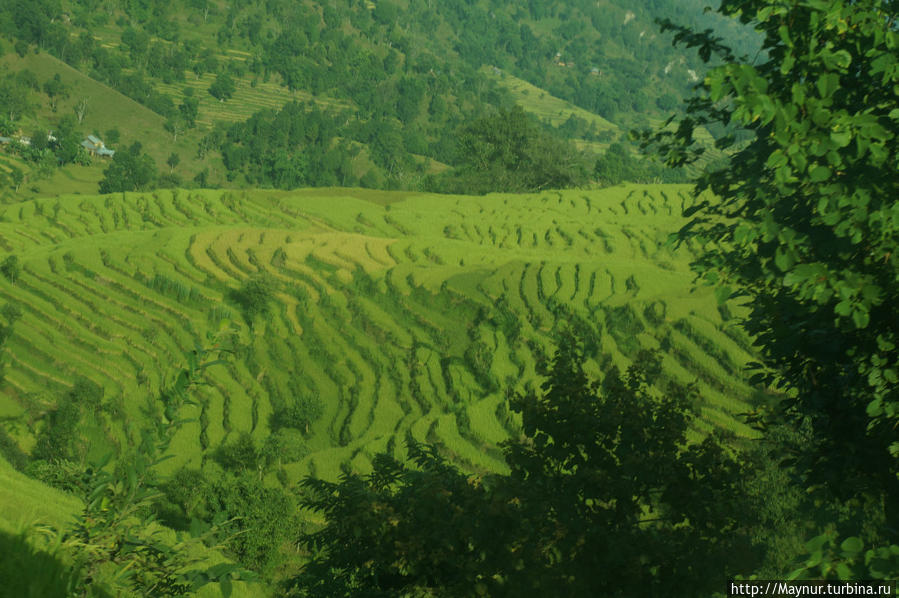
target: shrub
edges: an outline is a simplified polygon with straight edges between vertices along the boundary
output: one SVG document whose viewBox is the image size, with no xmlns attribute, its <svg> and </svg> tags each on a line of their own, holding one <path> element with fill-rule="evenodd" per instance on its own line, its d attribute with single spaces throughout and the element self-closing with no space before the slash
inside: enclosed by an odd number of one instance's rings
<svg viewBox="0 0 899 598">
<path fill-rule="evenodd" d="M 297 398 L 289 404 L 279 409 L 275 410 L 270 419 L 270 429 L 277 431 L 283 428 L 289 428 L 301 431 L 308 435 L 310 425 L 319 419 L 323 412 L 323 405 L 318 398 L 305 395 Z"/>
<path fill-rule="evenodd" d="M 258 315 L 267 316 L 270 312 L 271 304 L 274 299 L 275 281 L 271 276 L 265 273 L 257 273 L 246 280 L 238 290 L 232 291 L 230 298 L 240 307 L 247 322 L 251 323 Z"/>
<path fill-rule="evenodd" d="M 21 272 L 21 266 L 19 262 L 18 257 L 14 255 L 9 255 L 0 265 L 0 271 L 7 280 L 12 283 L 15 283 Z"/>
</svg>

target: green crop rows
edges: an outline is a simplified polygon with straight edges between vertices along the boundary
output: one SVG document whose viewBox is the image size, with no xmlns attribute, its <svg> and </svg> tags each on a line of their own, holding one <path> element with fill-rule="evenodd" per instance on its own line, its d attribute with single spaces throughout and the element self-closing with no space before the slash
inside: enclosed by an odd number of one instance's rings
<svg viewBox="0 0 899 598">
<path fill-rule="evenodd" d="M 704 417 L 696 432 L 719 427 L 744 436 L 752 433 L 733 416 L 747 409 L 753 390 L 742 378 L 742 366 L 751 359 L 751 341 L 730 328 L 708 290 L 694 288 L 687 248 L 673 250 L 664 240 L 683 223 L 677 214 L 692 201 L 688 187 L 647 186 L 523 195 L 458 196 L 402 195 L 339 189 L 294 192 L 164 191 L 103 196 L 66 196 L 5 206 L 0 213 L 0 246 L 23 264 L 19 280 L 0 282 L 0 304 L 15 303 L 23 310 L 4 352 L 6 385 L 0 399 L 0 414 L 35 421 L 79 375 L 102 385 L 109 405 L 98 443 L 121 444 L 128 421 L 140 422 L 146 402 L 196 344 L 209 344 L 210 334 L 231 329 L 238 348 L 228 365 L 214 368 L 189 415 L 196 420 L 180 431 L 169 467 L 201 464 L 205 454 L 245 431 L 262 443 L 272 431 L 274 416 L 300 400 L 319 400 L 322 415 L 304 430 L 305 454 L 282 465 L 291 483 L 308 474 L 334 479 L 345 469 L 367 470 L 373 454 L 387 449 L 402 459 L 407 437 L 437 443 L 450 456 L 474 471 L 503 468 L 496 445 L 517 429 L 503 398 L 508 390 L 524 391 L 538 383 L 536 362 L 549 356 L 562 323 L 571 321 L 593 356 L 624 367 L 639 349 L 666 347 L 665 370 L 669 379 L 699 384 Z M 273 296 L 265 311 L 249 319 L 236 297 L 243 284 L 264 274 Z M 33 432 L 21 425 L 12 433 L 25 451 L 34 443 Z"/>
</svg>

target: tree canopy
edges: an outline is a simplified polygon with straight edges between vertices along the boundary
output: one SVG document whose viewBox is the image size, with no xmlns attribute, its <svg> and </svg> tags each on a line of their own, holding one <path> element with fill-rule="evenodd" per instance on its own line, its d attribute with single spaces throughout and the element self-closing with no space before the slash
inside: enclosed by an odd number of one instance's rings
<svg viewBox="0 0 899 598">
<path fill-rule="evenodd" d="M 104 177 L 100 182 L 99 189 L 100 193 L 107 193 L 123 191 L 145 190 L 151 187 L 155 180 L 157 175 L 156 165 L 150 156 L 142 153 L 142 148 L 140 142 L 136 142 L 124 150 L 117 151 L 110 164 L 104 171 Z"/>
<path fill-rule="evenodd" d="M 424 593 L 435 596 L 516 595 L 565 596 L 704 596 L 722 587 L 729 574 L 750 570 L 762 554 L 751 545 L 745 499 L 738 488 L 743 471 L 734 456 L 713 436 L 698 444 L 687 442 L 686 431 L 693 418 L 694 388 L 672 385 L 659 389 L 660 356 L 646 352 L 623 374 L 613 367 L 600 383 L 591 382 L 583 370 L 583 353 L 574 337 L 560 344 L 540 392 L 516 397 L 511 406 L 522 415 L 524 436 L 504 444 L 509 475 L 467 475 L 441 457 L 436 448 L 412 443 L 408 449 L 413 468 L 382 454 L 369 476 L 348 475 L 337 484 L 309 478 L 303 483 L 310 496 L 306 505 L 327 516 L 327 526 L 303 538 L 315 557 L 294 585 L 300 596 L 392 596 Z"/>
<path fill-rule="evenodd" d="M 893 301 L 899 294 L 899 203 L 899 113 L 895 92 L 899 79 L 899 7 L 895 2 L 830 0 L 800 3 L 724 0 L 720 10 L 763 34 L 761 61 L 735 55 L 719 38 L 666 23 L 665 28 L 677 31 L 677 40 L 698 48 L 703 59 L 718 62 L 700 86 L 686 118 L 654 138 L 673 165 L 689 163 L 702 153 L 693 146 L 695 127 L 715 122 L 742 127 L 751 133 L 750 142 L 735 153 L 727 167 L 708 172 L 699 181 L 699 189 L 712 191 L 689 211 L 693 218 L 679 236 L 706 241 L 706 251 L 694 268 L 709 283 L 719 285 L 720 298 L 746 298 L 750 309 L 745 328 L 755 336 L 764 359 L 756 379 L 785 392 L 773 419 L 809 424 L 811 439 L 793 448 L 805 481 L 819 499 L 844 505 L 879 504 L 864 516 L 859 508 L 842 521 L 833 518 L 821 525 L 863 537 L 854 547 L 899 541 L 899 444 L 895 433 L 899 411 L 899 328 Z M 859 547 L 849 559 L 863 576 L 873 553 L 864 556 Z"/>
<path fill-rule="evenodd" d="M 587 170 L 578 151 L 571 144 L 540 129 L 518 105 L 508 109 L 502 108 L 494 114 L 480 118 L 462 127 L 458 133 L 457 154 L 458 168 L 447 184 L 448 190 L 457 192 L 484 193 L 491 191 L 508 191 L 519 192 L 577 186 L 587 182 Z"/>
</svg>

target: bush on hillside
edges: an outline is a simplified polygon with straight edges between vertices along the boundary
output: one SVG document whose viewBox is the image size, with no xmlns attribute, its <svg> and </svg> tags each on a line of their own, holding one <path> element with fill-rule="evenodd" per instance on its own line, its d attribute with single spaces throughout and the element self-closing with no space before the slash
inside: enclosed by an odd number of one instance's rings
<svg viewBox="0 0 899 598">
<path fill-rule="evenodd" d="M 157 177 L 157 170 L 156 165 L 151 157 L 142 153 L 142 146 L 138 141 L 126 149 L 117 151 L 108 167 L 104 171 L 104 177 L 99 184 L 99 193 L 105 193 L 148 190 L 154 187 Z"/>
<path fill-rule="evenodd" d="M 613 143 L 603 155 L 595 162 L 594 175 L 599 182 L 604 185 L 615 185 L 623 182 L 642 183 L 649 183 L 658 182 L 671 183 L 686 182 L 687 178 L 686 174 L 682 168 L 675 169 L 669 168 L 649 158 L 639 159 L 633 156 L 628 148 L 620 143 Z"/>
<path fill-rule="evenodd" d="M 275 288 L 275 279 L 266 273 L 262 272 L 254 275 L 244 281 L 240 288 L 231 292 L 229 297 L 240 307 L 247 322 L 252 323 L 257 316 L 265 316 L 269 314 L 274 297 Z"/>
<path fill-rule="evenodd" d="M 0 272 L 10 283 L 15 283 L 21 272 L 21 266 L 19 262 L 18 257 L 14 255 L 9 255 L 0 265 Z"/>
<path fill-rule="evenodd" d="M 429 186 L 436 191 L 457 193 L 524 192 L 581 186 L 588 181 L 587 170 L 581 155 L 572 144 L 540 130 L 519 105 L 509 109 L 501 109 L 496 113 L 479 119 L 461 128 L 458 133 L 458 142 L 456 151 L 457 168 L 447 176 L 432 178 Z"/>
</svg>

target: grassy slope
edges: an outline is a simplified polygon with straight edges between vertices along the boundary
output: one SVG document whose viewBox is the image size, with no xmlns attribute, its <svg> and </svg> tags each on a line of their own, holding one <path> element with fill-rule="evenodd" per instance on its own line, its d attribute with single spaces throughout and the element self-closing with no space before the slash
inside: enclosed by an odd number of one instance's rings
<svg viewBox="0 0 899 598">
<path fill-rule="evenodd" d="M 333 479 L 343 466 L 365 470 L 373 453 L 387 449 L 402 457 L 406 437 L 441 443 L 445 451 L 475 470 L 504 467 L 494 445 L 516 429 L 501 404 L 507 386 L 522 390 L 535 384 L 535 359 L 552 348 L 551 336 L 562 309 L 569 309 L 603 331 L 603 346 L 623 365 L 637 349 L 671 342 L 665 362 L 668 377 L 698 382 L 704 397 L 702 429 L 715 426 L 750 434 L 732 415 L 745 409 L 752 392 L 738 372 L 748 358 L 748 339 L 721 320 L 709 291 L 691 289 L 687 251 L 664 248 L 665 237 L 683 221 L 677 214 L 690 197 L 686 187 L 631 187 L 592 191 L 547 192 L 539 195 L 437 196 L 338 189 L 273 192 L 180 191 L 91 197 L 71 196 L 31 201 L 2 209 L 0 247 L 19 256 L 25 269 L 16 285 L 0 281 L 0 301 L 19 303 L 24 314 L 6 348 L 7 380 L 0 396 L 0 414 L 34 418 L 80 374 L 99 382 L 128 419 L 139 420 L 144 397 L 155 392 L 188 350 L 227 320 L 235 323 L 246 349 L 231 365 L 216 367 L 193 415 L 197 420 L 177 437 L 173 465 L 200 463 L 201 455 L 244 429 L 261 441 L 269 434 L 269 415 L 301 393 L 321 397 L 326 409 L 306 440 L 307 456 L 284 467 L 292 482 L 309 473 Z M 271 318 L 248 327 L 228 294 L 259 269 L 276 277 L 278 290 Z M 505 337 L 495 306 L 502 296 L 522 325 L 519 339 Z M 111 418 L 91 436 L 96 447 L 122 439 L 121 422 Z M 194 295 L 150 288 L 146 281 L 160 273 Z M 27 451 L 33 441 L 30 431 L 19 427 L 16 438 Z M 478 350 L 489 358 L 477 365 Z M 659 317 L 646 315 L 651 303 Z"/>
<path fill-rule="evenodd" d="M 89 108 L 80 129 L 86 135 L 96 131 L 102 138 L 108 129 L 117 128 L 123 137 L 113 148 L 124 148 L 137 140 L 142 144 L 144 152 L 154 158 L 160 173 L 168 173 L 167 159 L 171 153 L 179 154 L 181 161 L 173 172 L 187 181 L 204 168 L 210 169 L 210 182 L 217 185 L 226 185 L 223 163 L 215 152 L 202 159 L 197 158 L 197 148 L 200 141 L 216 121 L 231 122 L 244 121 L 261 109 L 278 109 L 292 101 L 312 103 L 325 110 L 352 109 L 348 103 L 302 91 L 291 92 L 274 81 L 253 81 L 249 78 L 235 78 L 236 91 L 231 99 L 221 103 L 206 92 L 216 76 L 207 73 L 198 79 L 190 72 L 185 82 L 172 84 L 157 83 L 155 87 L 171 96 L 176 105 L 183 101 L 186 89 L 192 89 L 195 97 L 199 99 L 199 114 L 196 128 L 179 134 L 176 143 L 171 134 L 164 129 L 165 118 L 105 85 L 96 81 L 46 53 L 29 54 L 22 58 L 10 53 L 0 57 L 0 70 L 5 68 L 12 72 L 27 69 L 33 72 L 41 83 L 58 74 L 70 90 L 70 97 L 60 101 L 56 114 L 51 111 L 46 96 L 35 92 L 31 94 L 35 107 L 34 114 L 22 122 L 23 134 L 29 134 L 35 129 L 52 129 L 54 124 L 62 115 L 72 113 L 72 108 L 80 98 L 89 98 Z M 89 167 L 70 165 L 56 171 L 50 179 L 37 181 L 30 179 L 11 197 L 15 200 L 55 196 L 63 193 L 94 194 L 109 162 L 96 158 Z M 367 147 L 361 144 L 361 151 L 354 161 L 354 173 L 360 177 L 373 167 Z M 0 169 L 6 169 L 11 162 L 27 173 L 30 167 L 13 156 L 0 152 Z M 449 167 L 433 160 L 431 172 L 439 172 Z M 107 46 L 114 45 L 101 36 L 100 42 Z M 241 58 L 232 52 L 226 57 L 235 60 Z"/>
<path fill-rule="evenodd" d="M 58 74 L 69 89 L 69 97 L 60 101 L 56 114 L 51 111 L 44 94 L 32 93 L 35 110 L 33 116 L 24 122 L 23 131 L 27 136 L 37 127 L 52 129 L 54 123 L 64 114 L 72 114 L 74 105 L 82 98 L 88 98 L 88 109 L 80 129 L 86 135 L 95 131 L 103 136 L 108 129 L 118 128 L 122 136 L 121 141 L 111 148 L 123 148 L 136 141 L 142 144 L 144 152 L 153 157 L 161 171 L 168 171 L 165 161 L 172 152 L 180 154 L 181 162 L 175 172 L 186 177 L 191 177 L 206 166 L 208 161 L 197 160 L 197 145 L 203 131 L 199 128 L 178 136 L 177 144 L 164 128 L 165 118 L 105 85 L 89 77 L 43 51 L 39 54 L 28 53 L 23 59 L 12 53 L 0 57 L 0 69 L 6 68 L 13 72 L 25 69 L 32 71 L 41 84 Z M 57 195 L 62 192 L 76 193 L 96 193 L 97 185 L 107 164 L 103 159 L 96 159 L 91 167 L 67 167 L 49 180 L 36 183 L 37 193 L 31 190 L 32 183 L 24 186 L 19 195 L 44 197 Z M 212 161 L 213 171 L 217 168 L 216 161 Z"/>
<path fill-rule="evenodd" d="M 548 92 L 504 71 L 498 71 L 491 67 L 485 66 L 481 70 L 491 78 L 497 81 L 510 92 L 515 101 L 526 111 L 556 127 L 560 126 L 572 116 L 582 119 L 596 126 L 597 131 L 611 130 L 617 134 L 621 132 L 618 126 L 598 115 L 578 107 L 565 100 L 555 97 Z M 578 147 L 596 152 L 605 150 L 609 144 L 579 140 L 573 140 Z"/>
<path fill-rule="evenodd" d="M 598 131 L 612 131 L 619 140 L 627 130 L 599 116 L 580 108 L 504 71 L 495 72 L 492 67 L 483 67 L 483 71 L 511 92 L 513 98 L 526 111 L 554 126 L 560 126 L 573 115 L 595 125 Z M 723 158 L 725 153 L 713 147 L 714 139 L 706 128 L 698 127 L 695 133 L 696 139 L 706 147 L 706 153 L 690 171 L 694 170 L 710 161 Z M 598 154 L 604 152 L 610 144 L 579 139 L 572 140 L 578 148 Z M 661 119 L 648 118 L 649 127 L 660 128 L 664 124 Z"/>
<path fill-rule="evenodd" d="M 4 459 L 0 456 L 0 515 L 0 531 L 17 532 L 24 526 L 34 523 L 40 523 L 60 528 L 67 524 L 81 507 L 80 501 L 74 497 L 49 487 L 14 470 Z"/>
</svg>

